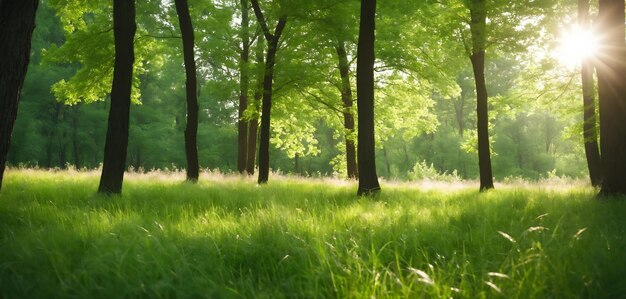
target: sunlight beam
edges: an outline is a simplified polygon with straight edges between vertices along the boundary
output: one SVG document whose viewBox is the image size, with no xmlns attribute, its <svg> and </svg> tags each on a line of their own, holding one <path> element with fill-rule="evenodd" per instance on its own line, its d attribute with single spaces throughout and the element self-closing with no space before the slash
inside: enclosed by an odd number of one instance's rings
<svg viewBox="0 0 626 299">
<path fill-rule="evenodd" d="M 599 39 L 597 35 L 593 30 L 574 25 L 569 29 L 562 31 L 558 40 L 559 44 L 554 53 L 556 59 L 562 64 L 568 67 L 575 67 L 579 65 L 583 59 L 593 57 L 597 54 L 599 43 Z"/>
</svg>

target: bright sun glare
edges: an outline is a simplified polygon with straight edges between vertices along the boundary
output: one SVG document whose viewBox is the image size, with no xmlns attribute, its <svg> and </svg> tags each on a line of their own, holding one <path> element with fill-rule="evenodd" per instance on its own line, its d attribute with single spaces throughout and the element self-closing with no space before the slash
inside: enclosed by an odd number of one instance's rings
<svg viewBox="0 0 626 299">
<path fill-rule="evenodd" d="M 592 30 L 581 28 L 578 26 L 574 26 L 562 32 L 559 39 L 559 45 L 554 54 L 560 63 L 569 67 L 574 67 L 580 64 L 583 58 L 593 57 L 597 51 L 599 42 L 596 34 Z"/>
</svg>

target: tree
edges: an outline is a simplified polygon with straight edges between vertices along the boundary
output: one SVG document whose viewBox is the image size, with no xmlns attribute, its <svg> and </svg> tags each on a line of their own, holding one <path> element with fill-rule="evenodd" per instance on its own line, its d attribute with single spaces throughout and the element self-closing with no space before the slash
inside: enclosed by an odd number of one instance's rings
<svg viewBox="0 0 626 299">
<path fill-rule="evenodd" d="M 39 0 L 26 0 L 22 1 L 0 1 L 0 57 L 3 57 L 0 61 L 0 141 L 0 188 L 1 190 L 4 171 L 14 125 L 17 115 L 21 89 L 25 78 L 30 58 L 31 39 L 35 25 L 35 18 Z"/>
<path fill-rule="evenodd" d="M 477 122 L 478 144 L 479 167 L 480 179 L 480 190 L 482 191 L 494 188 L 492 170 L 488 128 L 489 124 L 488 113 L 488 99 L 487 88 L 485 78 L 485 57 L 486 35 L 486 22 L 487 10 L 485 0 L 470 0 L 468 4 L 471 19 L 470 24 L 471 38 L 472 46 L 470 59 L 472 64 L 475 82 L 477 98 Z"/>
<path fill-rule="evenodd" d="M 584 147 L 591 184 L 595 187 L 600 187 L 602 182 L 601 161 L 600 153 L 598 147 L 596 121 L 596 110 L 594 96 L 595 92 L 594 87 L 593 70 L 593 66 L 590 58 L 585 57 L 581 63 L 581 77 L 584 111 L 583 135 L 584 139 Z M 580 28 L 587 29 L 590 27 L 589 12 L 589 0 L 578 0 L 578 21 Z"/>
<path fill-rule="evenodd" d="M 599 105 L 600 113 L 600 142 L 602 173 L 602 186 L 600 194 L 604 196 L 626 194 L 626 82 L 624 78 L 626 74 L 626 51 L 624 22 L 625 16 L 625 4 L 623 0 L 599 0 L 598 32 L 602 32 L 597 63 L 595 64 L 598 78 Z"/>
<path fill-rule="evenodd" d="M 184 61 L 186 77 L 187 121 L 185 131 L 185 151 L 187 163 L 186 176 L 188 181 L 194 182 L 198 181 L 199 171 L 198 153 L 197 144 L 198 118 L 197 82 L 196 75 L 196 67 L 194 51 L 194 33 L 189 11 L 187 0 L 175 0 L 176 8 L 180 26 L 183 42 Z"/>
<path fill-rule="evenodd" d="M 263 82 L 265 66 L 264 65 L 263 51 L 264 44 L 262 38 L 258 38 L 255 53 L 256 69 L 257 67 L 256 76 L 256 80 L 257 82 L 255 87 L 254 98 L 252 105 L 249 105 L 247 109 L 251 112 L 248 121 L 248 129 L 247 151 L 246 172 L 250 175 L 254 175 L 255 166 L 257 145 L 259 121 L 259 115 L 260 105 L 263 95 Z"/>
<path fill-rule="evenodd" d="M 355 129 L 355 125 L 354 116 L 352 111 L 353 101 L 353 97 L 349 74 L 350 68 L 344 40 L 337 41 L 336 49 L 338 60 L 338 67 L 341 78 L 341 95 L 343 106 L 343 112 L 345 135 L 346 156 L 347 174 L 348 178 L 355 179 L 358 177 L 358 170 L 356 158 L 356 150 L 353 136 Z"/>
<path fill-rule="evenodd" d="M 133 74 L 134 52 L 134 38 L 136 29 L 135 16 L 135 0 L 114 0 L 113 7 L 113 13 L 115 49 L 115 56 L 113 80 L 111 92 L 111 102 L 108 123 L 102 172 L 98 192 L 104 194 L 121 194 L 127 153 L 129 125 L 129 112 L 130 108 Z"/>
<path fill-rule="evenodd" d="M 357 61 L 357 97 L 358 119 L 358 167 L 359 183 L 357 195 L 370 195 L 380 192 L 380 187 L 376 173 L 375 154 L 374 117 L 374 68 L 375 56 L 374 57 L 375 38 L 376 0 L 361 0 L 361 5 Z"/>
<path fill-rule="evenodd" d="M 303 28 L 320 33 L 314 43 L 314 47 L 327 46 L 333 50 L 336 60 L 333 64 L 340 80 L 330 80 L 326 74 L 323 79 L 328 80 L 337 90 L 340 96 L 339 101 L 327 101 L 323 91 L 321 82 L 312 85 L 319 90 L 322 96 L 316 96 L 312 99 L 318 101 L 333 114 L 339 113 L 342 122 L 342 126 L 339 135 L 343 137 L 344 148 L 340 155 L 346 154 L 344 162 L 337 157 L 337 165 L 342 171 L 345 164 L 345 175 L 351 179 L 358 179 L 358 173 L 356 152 L 356 132 L 353 88 L 351 80 L 351 64 L 358 31 L 358 16 L 353 13 L 357 9 L 358 2 L 341 2 L 331 1 L 327 3 L 321 1 L 317 1 L 320 9 L 313 12 L 309 28 Z"/>
<path fill-rule="evenodd" d="M 241 43 L 240 62 L 240 90 L 238 116 L 238 138 L 237 161 L 237 170 L 243 174 L 246 170 L 248 155 L 248 145 L 247 147 L 248 137 L 249 121 L 245 119 L 244 114 L 248 104 L 248 92 L 249 78 L 248 65 L 250 49 L 249 23 L 248 4 L 248 0 L 240 0 L 241 16 L 241 29 L 240 33 Z"/>
<path fill-rule="evenodd" d="M 476 92 L 476 125 L 475 138 L 470 134 L 465 134 L 464 139 L 476 139 L 480 180 L 480 190 L 485 190 L 493 188 L 493 176 L 491 162 L 489 124 L 489 116 L 494 116 L 489 110 L 500 104 L 490 100 L 489 95 L 493 96 L 493 89 L 491 85 L 498 84 L 499 78 L 489 81 L 485 76 L 488 49 L 489 59 L 497 58 L 501 55 L 517 57 L 519 65 L 527 64 L 529 60 L 523 60 L 524 54 L 528 49 L 528 45 L 534 43 L 546 27 L 547 20 L 552 14 L 552 9 L 558 5 L 550 1 L 514 1 L 492 0 L 449 0 L 445 1 L 436 1 L 428 7 L 425 21 L 433 27 L 433 34 L 437 34 L 442 40 L 455 40 L 465 48 L 457 52 L 460 54 L 464 52 L 472 66 L 473 79 Z M 454 63 L 454 50 L 444 49 L 444 50 Z M 466 104 L 461 100 L 458 112 L 463 112 L 462 106 Z M 465 118 L 459 118 L 458 122 L 463 123 Z M 457 69 L 465 69 L 460 64 Z"/>
<path fill-rule="evenodd" d="M 276 54 L 279 46 L 278 44 L 287 21 L 287 16 L 283 14 L 280 16 L 273 35 L 270 31 L 267 25 L 266 20 L 259 6 L 258 0 L 251 0 L 254 11 L 267 43 L 267 52 L 265 62 L 265 69 L 263 85 L 262 111 L 261 116 L 261 128 L 259 146 L 259 170 L 258 183 L 261 184 L 267 183 L 269 175 L 269 152 L 270 130 L 270 117 L 272 101 L 274 67 Z"/>
<path fill-rule="evenodd" d="M 36 21 L 37 27 L 32 36 L 31 47 L 31 55 L 27 74 L 22 87 L 18 115 L 14 126 L 13 137 L 11 141 L 11 148 L 7 157 L 7 165 L 39 165 L 45 167 L 62 167 L 67 166 L 67 162 L 72 162 L 80 168 L 89 165 L 91 161 L 85 157 L 86 151 L 86 141 L 92 136 L 84 136 L 80 131 L 85 131 L 89 127 L 80 116 L 86 112 L 76 106 L 69 107 L 56 100 L 50 91 L 50 86 L 61 79 L 72 74 L 76 66 L 68 65 L 51 65 L 44 62 L 44 54 L 41 50 L 53 44 L 63 43 L 64 39 L 62 28 L 54 11 L 46 1 L 38 4 Z M 104 141 L 104 134 L 93 134 L 100 138 Z M 107 118 L 101 118 L 94 121 L 101 121 Z"/>
</svg>

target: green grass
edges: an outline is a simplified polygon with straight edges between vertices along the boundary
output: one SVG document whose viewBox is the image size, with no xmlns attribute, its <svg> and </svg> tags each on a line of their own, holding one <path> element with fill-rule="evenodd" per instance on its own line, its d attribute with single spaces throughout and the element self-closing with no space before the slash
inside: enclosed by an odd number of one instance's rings
<svg viewBox="0 0 626 299">
<path fill-rule="evenodd" d="M 383 184 L 383 193 L 375 198 L 357 198 L 355 183 L 289 178 L 273 178 L 267 186 L 255 186 L 253 179 L 204 174 L 198 185 L 183 183 L 181 174 L 126 175 L 123 197 L 108 198 L 95 195 L 99 174 L 92 172 L 55 172 L 9 169 L 0 196 L 0 297 L 7 298 L 240 298 L 322 297 L 360 298 L 625 298 L 626 291 L 626 200 L 599 201 L 594 199 L 595 190 L 580 185 L 544 188 L 507 186 L 483 194 L 476 192 L 477 186 L 447 188 L 445 184 L 426 189 L 404 184 Z"/>
</svg>

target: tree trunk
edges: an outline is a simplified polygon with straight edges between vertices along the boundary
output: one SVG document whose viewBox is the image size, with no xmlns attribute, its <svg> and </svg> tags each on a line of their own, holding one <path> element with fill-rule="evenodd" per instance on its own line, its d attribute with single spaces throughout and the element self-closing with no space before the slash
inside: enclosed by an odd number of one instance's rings
<svg viewBox="0 0 626 299">
<path fill-rule="evenodd" d="M 582 63 L 581 70 L 583 94 L 584 114 L 583 134 L 584 138 L 584 147 L 591 184 L 595 187 L 600 187 L 602 182 L 601 161 L 597 138 L 595 102 L 593 94 L 594 93 L 592 67 L 586 58 Z"/>
<path fill-rule="evenodd" d="M 275 60 L 275 56 L 277 51 L 278 43 L 277 39 L 268 40 L 268 50 L 266 58 L 263 88 L 262 106 L 260 131 L 259 150 L 259 170 L 258 183 L 260 184 L 267 183 L 269 176 L 269 151 L 270 129 L 270 117 L 272 101 L 273 85 L 273 77 Z"/>
<path fill-rule="evenodd" d="M 111 102 L 109 114 L 102 172 L 98 192 L 105 195 L 121 194 L 127 153 L 129 126 L 129 113 L 131 98 L 134 56 L 134 38 L 136 29 L 135 16 L 135 0 L 114 0 L 113 14 L 114 24 L 115 55 L 114 70 L 111 95 Z"/>
<path fill-rule="evenodd" d="M 256 160 L 256 149 L 257 141 L 259 133 L 259 115 L 256 111 L 254 118 L 249 121 L 250 127 L 248 130 L 248 159 L 246 162 L 246 172 L 250 175 L 254 175 L 254 168 Z M 261 109 L 260 104 L 263 97 L 263 87 L 260 87 L 254 96 L 255 107 L 258 112 Z"/>
<path fill-rule="evenodd" d="M 255 171 L 257 143 L 258 135 L 259 121 L 258 116 L 253 119 L 249 121 L 248 139 L 247 144 L 248 148 L 247 151 L 247 155 L 248 159 L 247 160 L 246 171 L 248 175 L 253 175 Z M 262 96 L 262 92 L 259 92 L 259 98 L 254 100 L 260 103 Z M 260 105 L 257 105 L 257 109 L 260 109 Z"/>
<path fill-rule="evenodd" d="M 591 184 L 595 187 L 600 187 L 602 182 L 601 163 L 601 159 L 598 144 L 598 140 L 596 124 L 596 111 L 594 95 L 593 66 L 589 58 L 583 58 L 581 65 L 581 77 L 583 98 L 584 112 L 583 134 L 584 140 L 584 147 Z M 579 0 L 578 5 L 578 21 L 580 28 L 589 29 L 590 25 L 589 14 L 589 0 Z"/>
<path fill-rule="evenodd" d="M 626 75 L 626 53 L 624 20 L 625 16 L 624 12 L 625 4 L 623 0 L 599 0 L 598 31 L 602 32 L 599 50 L 599 62 L 595 63 L 598 79 L 600 118 L 600 142 L 602 173 L 602 186 L 600 194 L 605 196 L 612 195 L 626 195 L 626 83 L 624 79 Z"/>
<path fill-rule="evenodd" d="M 349 64 L 344 41 L 339 41 L 336 47 L 336 51 L 338 55 L 338 66 L 340 73 L 342 83 L 341 86 L 341 94 L 343 105 L 344 128 L 346 151 L 347 175 L 349 179 L 357 179 L 358 173 L 356 158 L 356 150 L 354 141 L 355 123 L 352 109 L 353 103 L 353 97 L 349 74 Z"/>
<path fill-rule="evenodd" d="M 187 181 L 193 182 L 197 182 L 199 175 L 199 168 L 197 144 L 198 116 L 197 84 L 196 71 L 196 66 L 194 50 L 194 33 L 189 11 L 187 0 L 175 0 L 176 9 L 179 21 L 183 43 L 184 62 L 186 75 L 187 120 L 185 132 L 185 150 L 187 163 L 186 176 Z"/>
<path fill-rule="evenodd" d="M 485 71 L 485 55 L 486 33 L 486 13 L 485 0 L 473 0 L 470 4 L 470 8 L 471 20 L 470 27 L 472 38 L 472 53 L 470 58 L 472 64 L 475 81 L 477 100 L 477 124 L 478 146 L 479 165 L 480 181 L 480 190 L 482 191 L 494 188 L 491 162 L 489 137 L 488 128 L 488 97 L 484 69 Z"/>
<path fill-rule="evenodd" d="M 8 1 L 0 1 L 0 188 L 1 190 L 4 171 L 14 125 L 17 115 L 21 88 L 25 78 L 30 58 L 30 53 L 32 34 L 35 27 L 35 17 L 38 4 L 38 0 L 30 0 Z"/>
<path fill-rule="evenodd" d="M 249 121 L 244 118 L 244 113 L 248 106 L 248 82 L 249 78 L 248 71 L 248 65 L 250 48 L 248 6 L 248 0 L 241 0 L 241 10 L 242 14 L 241 29 L 241 36 L 242 46 L 240 58 L 240 91 L 238 113 L 238 142 L 237 165 L 238 172 L 242 174 L 246 172 L 248 156 L 248 148 L 247 144 L 248 140 L 248 133 Z"/>
<path fill-rule="evenodd" d="M 249 124 L 247 147 L 248 145 L 246 170 L 249 175 L 253 175 L 255 170 L 256 154 L 258 133 L 260 104 L 263 94 L 263 81 L 265 68 L 264 67 L 264 49 L 263 51 L 264 46 L 263 39 L 259 38 L 257 42 L 255 57 L 257 68 L 257 86 L 255 87 L 254 102 L 254 114 L 248 122 Z"/>
<path fill-rule="evenodd" d="M 376 0 L 361 0 L 360 23 L 357 60 L 357 97 L 358 119 L 358 168 L 359 184 L 357 193 L 359 196 L 374 194 L 380 192 L 380 187 L 376 173 L 375 154 L 374 97 L 374 67 L 375 57 L 374 53 L 375 41 L 375 30 Z"/>
<path fill-rule="evenodd" d="M 247 158 L 248 156 L 246 167 L 246 171 L 248 175 L 253 175 L 255 171 L 256 153 L 258 134 L 259 122 L 258 118 L 249 121 L 249 126 L 247 146 L 248 146 L 247 151 Z"/>
<path fill-rule="evenodd" d="M 268 43 L 268 48 L 265 63 L 265 69 L 263 85 L 262 111 L 261 118 L 261 128 L 259 144 L 259 170 L 258 183 L 261 184 L 267 183 L 269 176 L 269 151 L 270 129 L 270 117 L 272 101 L 274 68 L 275 62 L 275 58 L 278 48 L 279 41 L 288 18 L 284 15 L 279 18 L 278 23 L 273 34 L 270 33 L 258 3 L 258 0 L 252 0 L 252 4 L 255 14 L 264 33 L 265 38 Z"/>
</svg>

